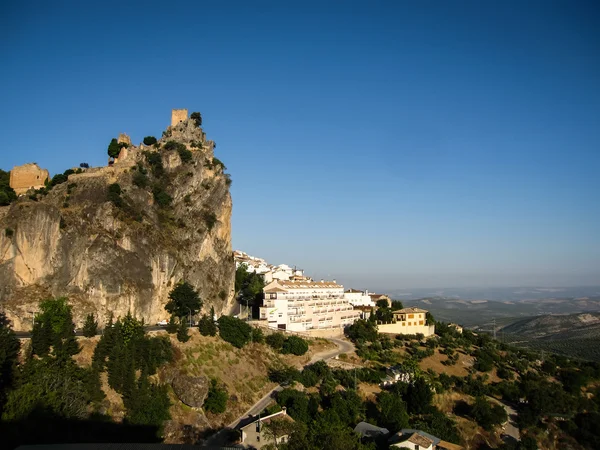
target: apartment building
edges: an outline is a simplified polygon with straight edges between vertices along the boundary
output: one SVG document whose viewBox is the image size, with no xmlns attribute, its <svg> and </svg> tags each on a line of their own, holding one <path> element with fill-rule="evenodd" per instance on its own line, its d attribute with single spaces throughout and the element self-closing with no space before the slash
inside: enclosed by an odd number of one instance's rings
<svg viewBox="0 0 600 450">
<path fill-rule="evenodd" d="M 268 320 L 268 326 L 272 328 L 295 331 L 305 331 L 338 328 L 342 328 L 353 323 L 360 317 L 360 311 L 355 311 L 344 295 L 343 286 L 338 284 L 334 281 L 322 281 L 318 282 L 306 280 L 274 280 L 263 288 L 265 297 L 263 305 L 260 309 L 260 320 Z"/>
<path fill-rule="evenodd" d="M 362 291 L 354 289 L 349 289 L 344 292 L 344 296 L 349 302 L 351 304 L 355 307 L 376 307 L 375 302 L 371 298 L 368 291 Z"/>
</svg>

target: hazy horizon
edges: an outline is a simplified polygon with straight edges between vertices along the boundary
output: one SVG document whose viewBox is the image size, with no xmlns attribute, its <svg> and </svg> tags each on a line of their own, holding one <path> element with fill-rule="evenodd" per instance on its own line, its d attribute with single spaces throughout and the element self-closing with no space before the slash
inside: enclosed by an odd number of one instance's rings
<svg viewBox="0 0 600 450">
<path fill-rule="evenodd" d="M 124 131 L 139 143 L 145 135 L 159 136 L 168 125 L 172 107 L 202 112 L 207 138 L 217 141 L 216 156 L 224 162 L 232 176 L 233 217 L 232 222 L 233 247 L 276 263 L 297 264 L 315 278 L 336 278 L 349 287 L 383 290 L 413 286 L 600 285 L 600 125 L 600 35 L 598 2 L 395 2 L 257 2 L 145 4 L 143 8 L 121 2 L 40 4 L 34 8 L 14 1 L 3 8 L 1 54 L 6 69 L 0 75 L 2 98 L 0 117 L 4 148 L 0 165 L 5 170 L 34 160 L 54 174 L 85 161 L 93 166 L 106 165 L 108 141 Z"/>
</svg>

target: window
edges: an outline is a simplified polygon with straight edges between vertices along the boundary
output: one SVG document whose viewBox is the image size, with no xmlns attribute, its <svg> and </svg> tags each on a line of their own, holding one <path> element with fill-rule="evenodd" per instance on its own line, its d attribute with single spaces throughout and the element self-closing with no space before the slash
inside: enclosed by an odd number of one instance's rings
<svg viewBox="0 0 600 450">
<path fill-rule="evenodd" d="M 408 314 L 408 318 L 410 319 L 414 318 L 414 314 Z"/>
<path fill-rule="evenodd" d="M 277 299 L 277 293 L 271 293 L 270 295 L 270 299 Z"/>
<path fill-rule="evenodd" d="M 408 322 L 408 325 L 411 326 L 412 324 L 412 322 Z"/>
<path fill-rule="evenodd" d="M 423 325 L 425 323 L 422 321 L 423 320 L 419 321 L 419 325 Z"/>
<path fill-rule="evenodd" d="M 406 323 L 404 322 L 403 321 L 402 326 L 406 326 Z"/>
</svg>

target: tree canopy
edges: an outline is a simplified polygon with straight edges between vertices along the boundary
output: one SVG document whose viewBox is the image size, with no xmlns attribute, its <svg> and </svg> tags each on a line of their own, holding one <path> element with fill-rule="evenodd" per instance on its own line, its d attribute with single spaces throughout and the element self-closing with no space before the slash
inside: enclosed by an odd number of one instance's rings
<svg viewBox="0 0 600 450">
<path fill-rule="evenodd" d="M 184 282 L 179 284 L 169 293 L 169 301 L 165 306 L 165 310 L 174 316 L 179 318 L 186 317 L 189 313 L 193 316 L 198 313 L 201 308 L 203 303 L 198 293 L 190 283 Z"/>
</svg>

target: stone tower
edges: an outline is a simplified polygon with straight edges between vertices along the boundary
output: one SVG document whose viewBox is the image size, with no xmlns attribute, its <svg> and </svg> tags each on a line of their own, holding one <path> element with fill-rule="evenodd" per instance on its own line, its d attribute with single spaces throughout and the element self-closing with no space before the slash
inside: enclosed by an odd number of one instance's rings
<svg viewBox="0 0 600 450">
<path fill-rule="evenodd" d="M 173 109 L 172 111 L 172 115 L 171 126 L 174 126 L 181 122 L 187 120 L 188 116 L 188 110 L 186 109 Z"/>
</svg>

